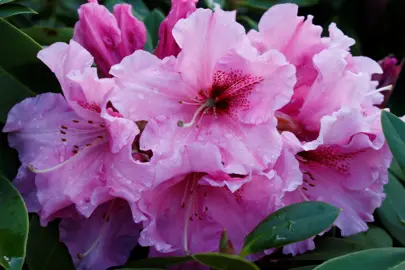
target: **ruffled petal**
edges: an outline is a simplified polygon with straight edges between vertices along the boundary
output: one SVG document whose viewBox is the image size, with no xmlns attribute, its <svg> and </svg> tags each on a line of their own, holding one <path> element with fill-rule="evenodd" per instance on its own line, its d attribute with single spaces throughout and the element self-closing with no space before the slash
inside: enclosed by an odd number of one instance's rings
<svg viewBox="0 0 405 270">
<path fill-rule="evenodd" d="M 173 35 L 182 50 L 178 56 L 179 62 L 179 69 L 185 81 L 191 86 L 196 89 L 209 89 L 211 85 L 216 63 L 229 51 L 243 43 L 248 41 L 243 26 L 237 23 L 234 18 L 221 10 L 213 11 L 206 9 L 199 9 L 193 13 L 186 19 L 181 19 L 175 26 L 173 30 Z"/>
<path fill-rule="evenodd" d="M 63 219 L 60 224 L 60 240 L 66 244 L 78 270 L 96 270 L 105 269 L 109 267 L 123 265 L 129 257 L 131 251 L 137 244 L 140 226 L 132 221 L 129 207 L 124 201 L 116 200 L 101 205 L 88 219 L 78 215 L 71 218 Z"/>
</svg>

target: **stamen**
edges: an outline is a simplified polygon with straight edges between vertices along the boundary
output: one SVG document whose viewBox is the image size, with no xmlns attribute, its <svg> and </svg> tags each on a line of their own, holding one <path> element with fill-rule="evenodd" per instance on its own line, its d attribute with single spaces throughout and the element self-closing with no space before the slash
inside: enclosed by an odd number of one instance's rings
<svg viewBox="0 0 405 270">
<path fill-rule="evenodd" d="M 367 96 L 372 95 L 378 93 L 380 93 L 384 91 L 389 91 L 393 89 L 393 86 L 392 85 L 388 85 L 388 86 L 383 87 L 370 92 L 365 95 Z"/>
<path fill-rule="evenodd" d="M 194 125 L 199 114 L 207 108 L 212 108 L 215 106 L 215 102 L 213 99 L 209 99 L 199 107 L 194 114 L 191 121 L 187 123 L 183 123 L 185 122 L 181 120 L 177 122 L 177 124 L 179 127 L 188 128 L 193 126 Z"/>
<path fill-rule="evenodd" d="M 89 249 L 83 253 L 81 253 L 77 254 L 77 258 L 80 260 L 81 260 L 87 256 L 92 252 L 99 242 L 104 233 L 105 230 L 107 226 L 105 225 L 108 223 L 110 214 L 111 214 L 115 200 L 114 198 L 111 203 L 108 211 L 104 218 L 105 223 L 103 224 L 99 234 L 97 238 L 93 243 Z"/>
<path fill-rule="evenodd" d="M 196 106 L 197 105 L 201 105 L 201 102 L 194 102 L 196 103 L 192 102 L 186 102 L 181 100 L 177 101 L 181 104 L 188 105 L 192 105 Z"/>
<path fill-rule="evenodd" d="M 75 154 L 63 162 L 53 167 L 45 169 L 36 169 L 34 165 L 30 164 L 27 166 L 30 171 L 34 173 L 46 173 L 54 171 L 64 166 L 74 160 L 79 156 L 80 156 L 83 151 L 79 151 L 75 150 L 73 151 Z M 100 139 L 96 139 L 93 143 L 91 146 L 86 146 L 86 149 L 92 147 L 96 145 L 94 143 L 98 141 Z M 75 145 L 74 147 L 76 149 L 77 149 Z"/>
<path fill-rule="evenodd" d="M 190 214 L 192 208 L 194 197 L 193 193 L 189 192 L 191 193 L 190 196 L 189 201 L 186 212 L 185 213 L 185 218 L 184 237 L 183 236 L 184 244 L 184 249 L 185 253 L 187 256 L 190 255 L 190 252 L 188 248 L 188 229 L 189 221 L 191 221 L 193 220 Z M 195 187 L 197 183 L 196 178 L 195 180 L 196 176 L 194 173 L 194 177 L 192 184 L 191 189 L 192 191 Z"/>
</svg>

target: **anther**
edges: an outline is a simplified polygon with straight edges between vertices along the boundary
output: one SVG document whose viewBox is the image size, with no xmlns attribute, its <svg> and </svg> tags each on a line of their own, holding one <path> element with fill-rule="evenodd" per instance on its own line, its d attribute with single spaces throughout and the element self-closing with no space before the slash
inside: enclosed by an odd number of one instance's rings
<svg viewBox="0 0 405 270">
<path fill-rule="evenodd" d="M 79 123 L 79 120 L 73 120 L 74 123 Z"/>
<path fill-rule="evenodd" d="M 65 131 L 61 130 L 60 129 L 60 133 L 66 135 L 67 133 Z"/>
<path fill-rule="evenodd" d="M 88 122 L 89 124 L 93 124 L 94 122 L 90 120 Z"/>
<path fill-rule="evenodd" d="M 66 142 L 68 140 L 64 138 L 61 138 L 62 143 L 63 142 Z"/>
<path fill-rule="evenodd" d="M 68 127 L 63 125 L 60 127 L 63 129 L 68 129 Z"/>
</svg>

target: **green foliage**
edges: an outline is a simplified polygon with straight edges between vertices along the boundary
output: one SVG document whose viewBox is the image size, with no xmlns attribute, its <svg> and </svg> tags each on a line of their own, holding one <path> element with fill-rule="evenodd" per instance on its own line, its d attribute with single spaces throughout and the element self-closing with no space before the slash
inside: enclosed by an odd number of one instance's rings
<svg viewBox="0 0 405 270">
<path fill-rule="evenodd" d="M 356 270 L 360 269 L 375 270 L 392 269 L 401 270 L 405 269 L 405 248 L 387 248 L 383 249 L 375 249 L 357 252 L 330 260 L 319 266 L 313 269 L 315 270 Z"/>
<path fill-rule="evenodd" d="M 315 241 L 316 247 L 314 251 L 303 254 L 294 258 L 295 260 L 316 261 L 324 261 L 351 253 L 368 249 L 390 247 L 394 244 L 391 238 L 383 229 L 376 227 L 372 227 L 366 232 L 362 233 L 352 236 L 344 238 L 328 237 L 323 237 L 319 238 Z"/>
<path fill-rule="evenodd" d="M 191 257 L 158 257 L 156 258 L 151 258 L 132 261 L 126 264 L 125 267 L 130 268 L 164 268 L 173 265 L 181 264 L 187 262 L 191 261 L 194 259 Z"/>
<path fill-rule="evenodd" d="M 11 185 L 10 181 L 3 176 L 0 171 L 0 249 L 0 266 L 3 266 L 7 270 L 21 270 L 23 265 L 26 252 L 27 239 L 28 233 L 28 214 L 24 202 L 16 189 Z"/>
<path fill-rule="evenodd" d="M 246 238 L 241 254 L 243 256 L 263 251 L 271 248 L 275 248 L 292 243 L 307 239 L 324 231 L 329 228 L 338 217 L 340 210 L 337 208 L 322 202 L 303 202 L 305 203 L 294 204 L 281 209 L 272 214 L 259 224 Z"/>
<path fill-rule="evenodd" d="M 159 27 L 161 23 L 164 19 L 165 17 L 163 13 L 157 9 L 152 10 L 147 16 L 144 21 L 146 28 L 148 32 L 148 38 L 147 42 L 148 46 L 151 46 L 151 48 L 155 48 L 157 46 L 158 40 L 158 35 Z"/>
<path fill-rule="evenodd" d="M 17 4 L 9 4 L 5 5 L 0 5 L 0 18 L 4 18 L 20 14 L 35 14 L 37 13 L 33 10 L 25 6 Z"/>
<path fill-rule="evenodd" d="M 200 253 L 193 255 L 193 258 L 203 264 L 212 268 L 220 270 L 226 270 L 230 269 L 235 270 L 260 270 L 256 265 L 241 257 L 236 255 L 225 254 L 219 253 Z"/>
<path fill-rule="evenodd" d="M 26 28 L 21 30 L 33 39 L 38 43 L 42 45 L 50 45 L 56 42 L 62 42 L 69 43 L 73 36 L 73 28 L 53 28 L 35 26 L 33 27 Z"/>
<path fill-rule="evenodd" d="M 0 50 L 1 54 L 0 61 L 0 67 L 22 84 L 23 84 L 36 93 L 49 92 L 55 92 L 59 91 L 60 87 L 53 73 L 37 58 L 37 54 L 42 48 L 41 46 L 21 31 L 3 19 L 0 19 L 0 32 L 2 36 L 2 42 L 0 42 Z"/>
<path fill-rule="evenodd" d="M 30 270 L 74 270 L 75 268 L 69 253 L 65 245 L 59 241 L 58 227 L 56 223 L 52 223 L 45 227 L 41 227 L 38 216 L 32 216 L 30 223 L 29 235 L 27 249 L 27 263 Z"/>
</svg>

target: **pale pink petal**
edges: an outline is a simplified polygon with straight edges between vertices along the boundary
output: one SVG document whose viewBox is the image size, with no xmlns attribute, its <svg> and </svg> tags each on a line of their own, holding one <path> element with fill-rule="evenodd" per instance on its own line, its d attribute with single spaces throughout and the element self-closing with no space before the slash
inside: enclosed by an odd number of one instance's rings
<svg viewBox="0 0 405 270">
<path fill-rule="evenodd" d="M 243 26 L 239 24 L 221 9 L 215 12 L 207 9 L 199 9 L 193 13 L 186 19 L 181 19 L 176 25 L 173 30 L 173 34 L 178 44 L 182 50 L 178 56 L 179 62 L 179 69 L 185 81 L 191 86 L 198 89 L 207 89 L 211 86 L 212 78 L 214 74 L 214 68 L 219 59 L 225 55 L 229 51 L 239 46 L 239 44 L 246 41 L 245 32 Z"/>
<path fill-rule="evenodd" d="M 196 10 L 196 6 L 197 0 L 171 0 L 171 10 L 166 18 L 161 24 L 159 28 L 159 42 L 155 52 L 156 56 L 162 59 L 166 57 L 171 55 L 176 56 L 180 53 L 180 49 L 175 40 L 172 34 L 172 31 L 175 25 L 179 20 L 183 18 L 187 18 L 190 14 Z"/>
<path fill-rule="evenodd" d="M 114 6 L 114 15 L 116 19 L 121 32 L 120 54 L 122 60 L 122 58 L 131 54 L 136 50 L 143 49 L 146 42 L 147 36 L 147 32 L 144 23 L 135 18 L 132 13 L 132 6 L 127 4 L 119 4 Z"/>
<path fill-rule="evenodd" d="M 60 240 L 66 244 L 78 270 L 96 270 L 105 269 L 112 266 L 119 266 L 124 264 L 127 260 L 132 250 L 137 244 L 140 226 L 133 222 L 128 205 L 123 201 L 119 200 L 115 200 L 101 205 L 88 219 L 78 215 L 68 219 L 62 219 L 60 225 Z"/>
<path fill-rule="evenodd" d="M 331 48 L 336 48 L 345 50 L 349 51 L 351 46 L 355 45 L 355 40 L 347 36 L 339 29 L 335 23 L 332 23 L 329 27 L 329 32 L 330 38 L 327 38 L 325 43 Z"/>
<path fill-rule="evenodd" d="M 181 79 L 181 74 L 176 70 L 176 58 L 167 58 L 163 60 L 159 60 L 156 56 L 144 51 L 137 51 L 133 54 L 125 58 L 122 62 L 111 69 L 111 74 L 116 77 L 116 81 L 120 89 L 113 94 L 109 99 L 115 108 L 119 111 L 126 117 L 135 121 L 144 120 L 161 115 L 175 114 L 180 111 L 179 100 L 182 100 L 193 92 Z"/>
<path fill-rule="evenodd" d="M 55 43 L 48 47 L 42 50 L 38 54 L 38 58 L 46 64 L 55 74 L 59 81 L 65 96 L 69 100 L 84 100 L 83 94 L 80 88 L 77 84 L 68 79 L 67 76 L 71 71 L 82 72 L 93 64 L 93 58 L 88 51 L 87 51 L 79 44 L 72 40 L 69 44 L 63 43 Z"/>
</svg>

